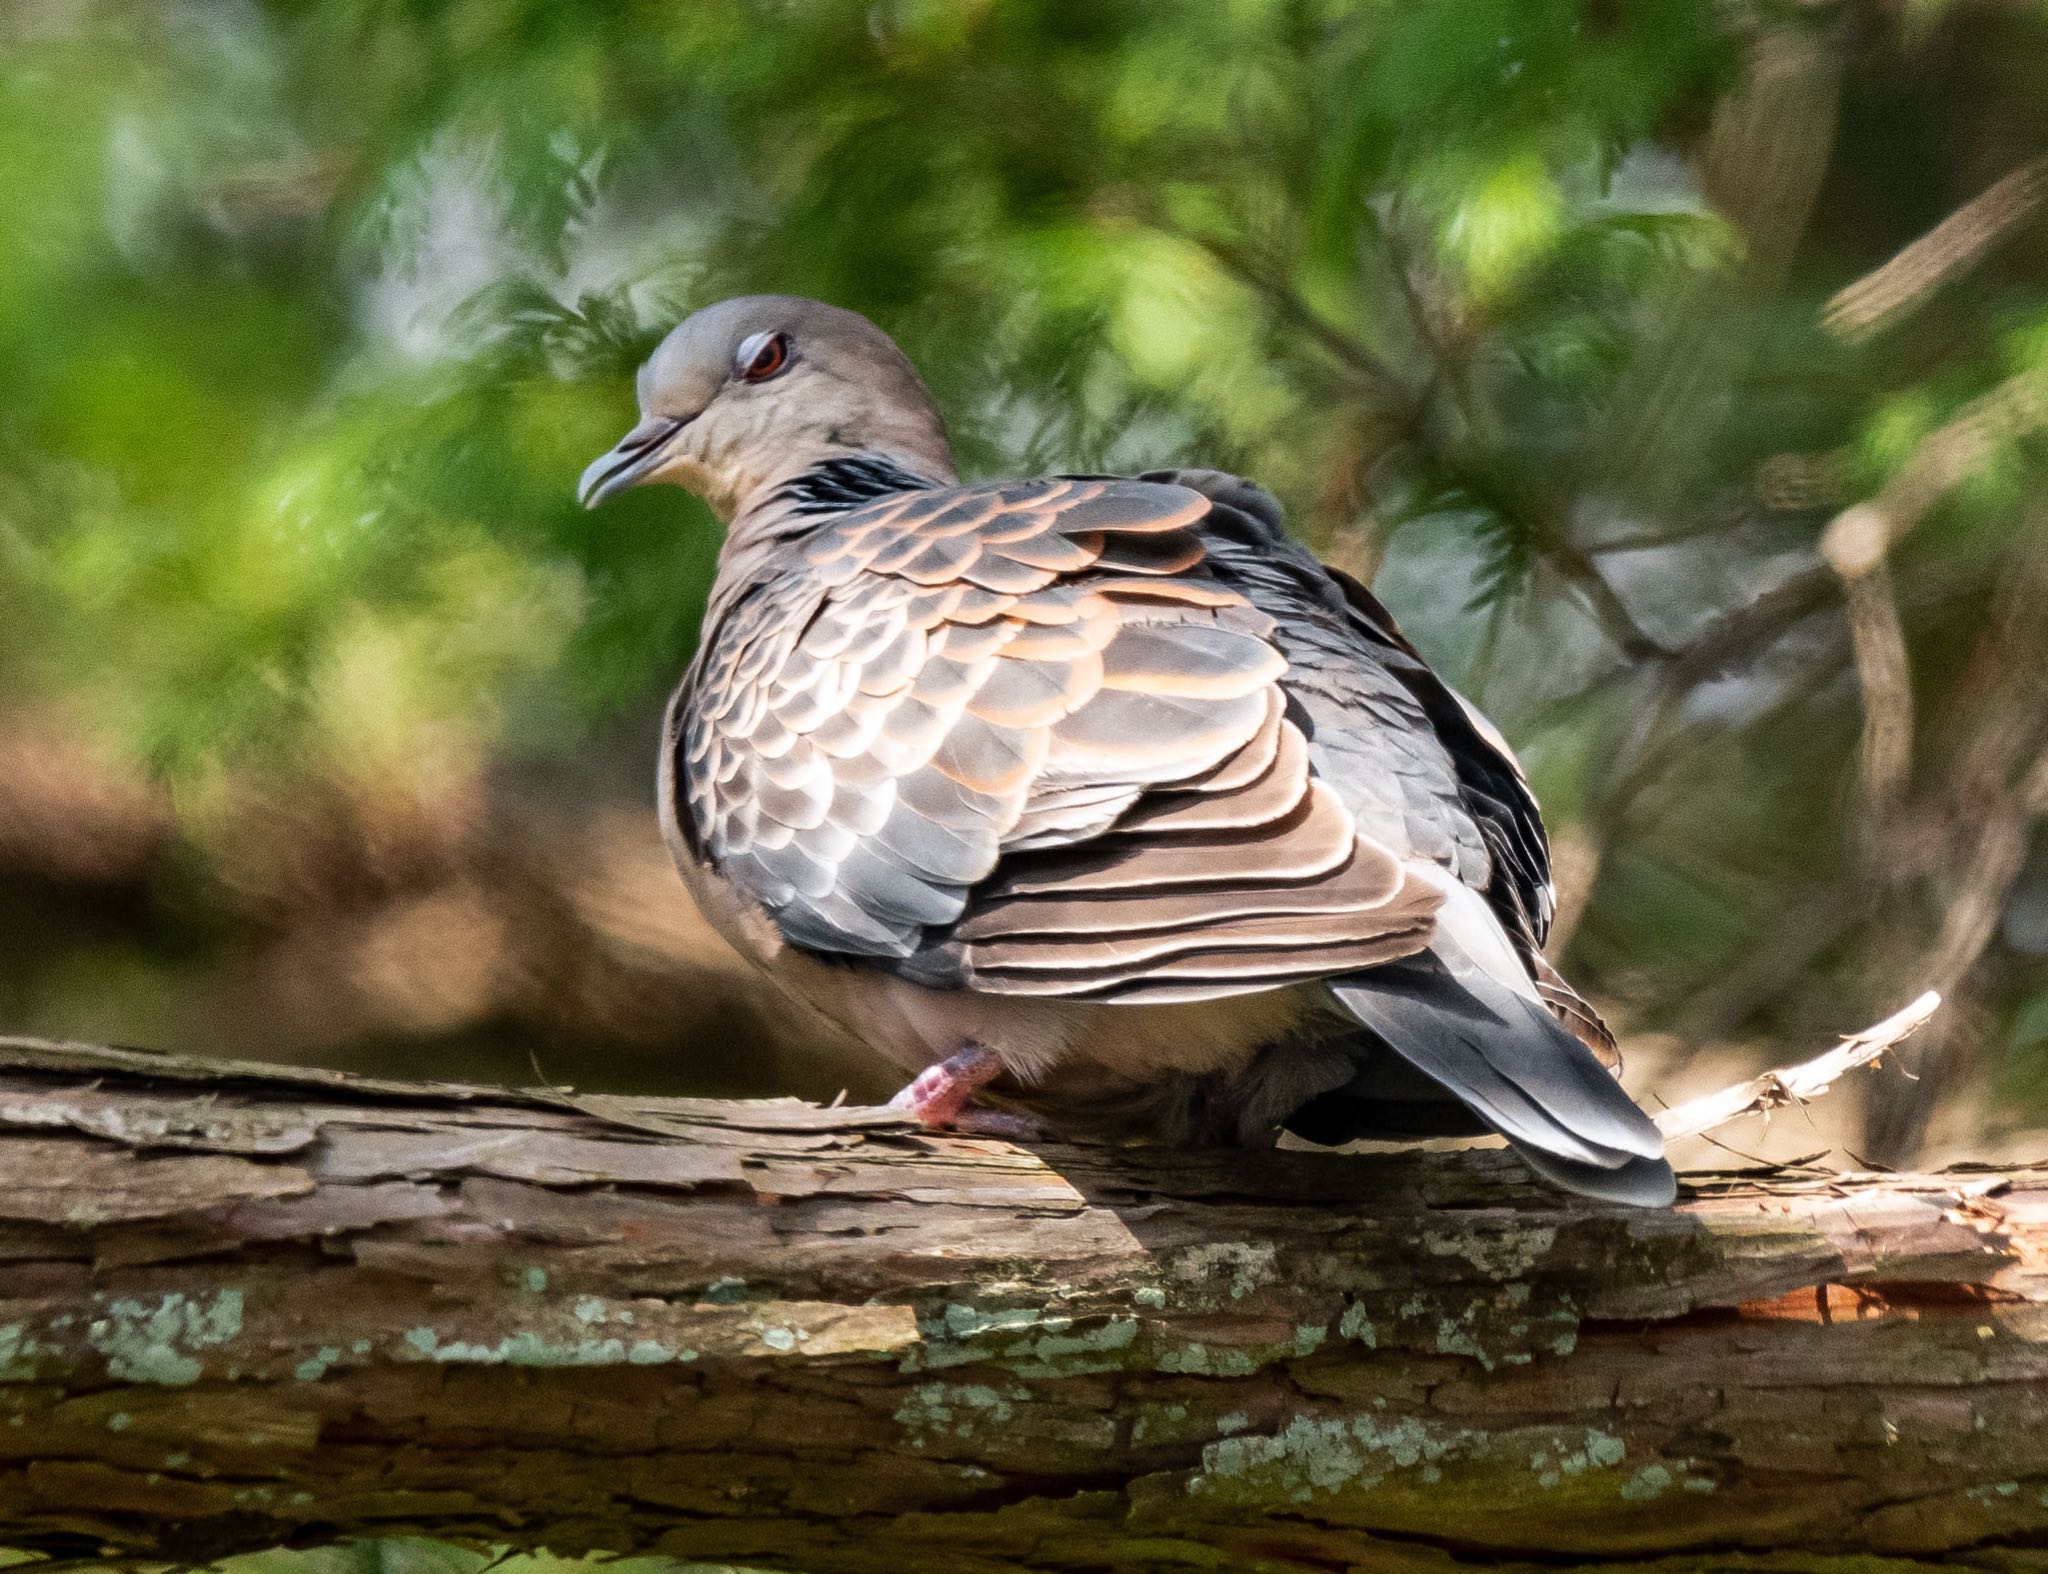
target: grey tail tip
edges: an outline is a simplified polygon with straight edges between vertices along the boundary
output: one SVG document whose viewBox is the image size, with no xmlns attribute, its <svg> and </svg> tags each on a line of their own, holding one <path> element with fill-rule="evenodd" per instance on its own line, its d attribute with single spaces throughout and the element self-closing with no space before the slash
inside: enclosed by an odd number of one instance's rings
<svg viewBox="0 0 2048 1574">
<path fill-rule="evenodd" d="M 1464 1106 L 1476 1123 L 1503 1136 L 1536 1175 L 1557 1187 L 1602 1201 L 1644 1208 L 1668 1207 L 1676 1198 L 1676 1177 L 1664 1155 L 1662 1134 L 1588 1048 L 1543 1007 L 1455 956 L 1449 957 L 1423 955 L 1333 983 L 1332 996 L 1381 1044 Z M 1364 1100 L 1374 1097 L 1374 1077 L 1363 1067 L 1352 1091 Z"/>
<path fill-rule="evenodd" d="M 1535 1147 L 1510 1141 L 1519 1157 L 1537 1176 L 1557 1187 L 1592 1199 L 1647 1209 L 1667 1208 L 1676 1201 L 1677 1179 L 1667 1159 L 1636 1156 L 1613 1169 L 1563 1159 Z"/>
</svg>

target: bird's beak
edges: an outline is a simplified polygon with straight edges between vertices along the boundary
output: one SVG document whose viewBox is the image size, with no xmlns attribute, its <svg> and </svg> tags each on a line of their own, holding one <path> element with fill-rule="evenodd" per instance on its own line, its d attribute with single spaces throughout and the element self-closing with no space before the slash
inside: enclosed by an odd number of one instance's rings
<svg viewBox="0 0 2048 1574">
<path fill-rule="evenodd" d="M 582 473 L 578 487 L 579 501 L 587 508 L 594 508 L 609 498 L 647 478 L 662 463 L 675 436 L 688 422 L 688 418 L 650 417 L 639 422 L 615 446 L 590 464 Z"/>
</svg>

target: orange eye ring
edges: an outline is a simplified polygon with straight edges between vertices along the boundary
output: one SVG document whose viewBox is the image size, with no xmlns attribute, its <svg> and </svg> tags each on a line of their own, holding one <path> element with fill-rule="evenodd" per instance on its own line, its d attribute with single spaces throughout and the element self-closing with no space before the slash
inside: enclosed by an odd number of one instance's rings
<svg viewBox="0 0 2048 1574">
<path fill-rule="evenodd" d="M 740 380 L 750 382 L 766 381 L 784 370 L 790 359 L 788 337 L 781 332 L 769 331 L 752 335 L 742 342 L 735 355 L 734 372 Z"/>
</svg>

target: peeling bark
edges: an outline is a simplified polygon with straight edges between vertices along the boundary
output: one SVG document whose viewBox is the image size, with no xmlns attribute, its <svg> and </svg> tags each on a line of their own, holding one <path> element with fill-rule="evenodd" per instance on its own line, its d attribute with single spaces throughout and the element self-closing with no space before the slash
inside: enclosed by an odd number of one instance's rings
<svg viewBox="0 0 2048 1574">
<path fill-rule="evenodd" d="M 396 1533 L 572 1550 L 635 1549 L 812 1571 L 1442 1568 L 1447 1566 L 1746 1567 L 2041 1567 L 2048 1547 L 2048 1173 L 1694 1175 L 1673 1212 L 1628 1213 L 1541 1191 L 1502 1153 L 1196 1154 L 927 1136 L 885 1111 L 404 1085 L 76 1046 L 0 1041 L 0 1543 L 57 1555 L 205 1559 L 237 1550 Z"/>
</svg>

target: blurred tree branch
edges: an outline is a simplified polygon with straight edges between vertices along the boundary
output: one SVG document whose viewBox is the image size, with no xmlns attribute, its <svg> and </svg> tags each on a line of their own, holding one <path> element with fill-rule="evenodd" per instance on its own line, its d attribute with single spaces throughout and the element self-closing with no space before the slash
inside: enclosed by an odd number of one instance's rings
<svg viewBox="0 0 2048 1574">
<path fill-rule="evenodd" d="M 1197 246 L 1227 273 L 1263 301 L 1282 323 L 1303 332 L 1327 353 L 1362 395 L 1400 416 L 1402 429 L 1413 432 L 1419 414 L 1417 401 L 1398 373 L 1371 349 L 1318 312 L 1285 278 L 1283 267 L 1262 263 L 1244 244 L 1213 234 L 1201 232 L 1154 216 L 1153 225 Z"/>
<path fill-rule="evenodd" d="M 1831 332 L 1850 342 L 1866 340 L 1891 328 L 1928 301 L 1933 294 L 1967 272 L 2021 226 L 2033 218 L 2048 192 L 2048 157 L 2024 164 L 1979 194 L 1879 267 L 1831 297 L 1823 309 L 1823 322 Z"/>
<path fill-rule="evenodd" d="M 1912 881 L 1925 882 L 1941 913 L 1928 972 L 1933 988 L 1973 1005 L 1973 983 L 2027 859 L 2036 827 L 2048 809 L 2038 785 L 2048 779 L 2048 517 L 2037 510 L 2016 532 L 2003 577 L 1959 688 L 1962 737 L 1911 811 L 1902 804 L 1911 759 L 1898 762 L 1901 773 L 1880 819 L 1874 812 L 1864 856 L 1872 889 L 1886 894 L 1888 918 L 1906 933 L 1888 949 L 1895 956 L 1916 943 L 1893 894 Z M 1959 1044 L 1954 1018 L 1904 1056 L 1913 1078 L 1879 1084 L 1867 1121 L 1871 1150 L 1887 1162 L 1908 1161 L 1917 1149 L 1939 1096 L 1953 1080 Z M 1868 708 L 1873 677 L 1859 662 Z M 1876 682 L 1905 682 L 1904 672 Z"/>
</svg>

